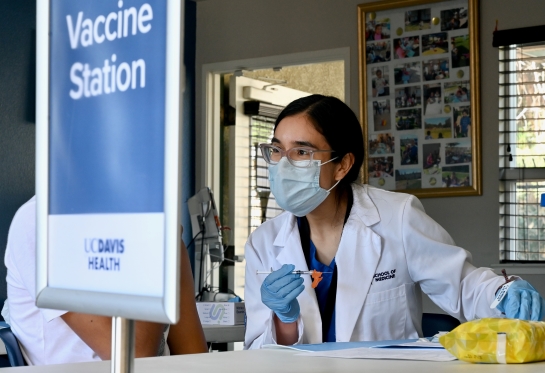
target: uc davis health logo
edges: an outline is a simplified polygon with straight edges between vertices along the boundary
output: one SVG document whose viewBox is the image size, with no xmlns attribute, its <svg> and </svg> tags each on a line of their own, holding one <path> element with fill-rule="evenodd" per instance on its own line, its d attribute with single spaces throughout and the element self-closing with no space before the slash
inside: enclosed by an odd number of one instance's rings
<svg viewBox="0 0 545 373">
<path fill-rule="evenodd" d="M 110 239 L 88 238 L 84 238 L 84 249 L 88 257 L 88 270 L 99 271 L 120 271 L 121 257 L 125 252 L 125 239 Z"/>
<path fill-rule="evenodd" d="M 216 321 L 216 319 L 219 324 L 222 319 L 225 312 L 225 307 L 221 304 L 215 304 L 213 305 L 212 305 L 209 312 L 209 316 L 211 320 Z"/>
</svg>

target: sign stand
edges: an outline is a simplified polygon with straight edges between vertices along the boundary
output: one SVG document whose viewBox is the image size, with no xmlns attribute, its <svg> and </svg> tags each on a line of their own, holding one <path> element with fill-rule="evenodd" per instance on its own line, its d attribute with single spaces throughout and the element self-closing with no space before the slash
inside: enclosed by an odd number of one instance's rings
<svg viewBox="0 0 545 373">
<path fill-rule="evenodd" d="M 112 318 L 112 339 L 111 362 L 111 373 L 134 373 L 135 339 L 135 321 L 125 318 L 116 316 Z"/>
<path fill-rule="evenodd" d="M 181 191 L 180 187 L 183 74 L 183 0 L 84 1 L 62 0 L 38 0 L 36 4 L 36 142 L 37 146 L 36 183 L 36 303 L 38 307 L 112 317 L 111 373 L 134 373 L 135 341 L 135 319 L 173 325 L 179 318 L 180 270 L 179 266 Z"/>
</svg>

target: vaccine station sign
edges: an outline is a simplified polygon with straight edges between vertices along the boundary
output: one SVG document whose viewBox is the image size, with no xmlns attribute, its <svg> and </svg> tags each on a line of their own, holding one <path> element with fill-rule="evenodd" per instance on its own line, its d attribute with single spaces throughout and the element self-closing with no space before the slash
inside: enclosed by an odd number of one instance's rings
<svg viewBox="0 0 545 373">
<path fill-rule="evenodd" d="M 49 33 L 47 53 L 47 87 L 41 90 L 38 83 L 37 96 L 47 114 L 38 125 L 46 126 L 46 130 L 38 131 L 38 144 L 48 162 L 38 159 L 38 173 L 48 180 L 37 184 L 38 206 L 38 248 L 42 271 L 37 274 L 45 291 L 38 295 L 38 304 L 52 308 L 68 307 L 72 310 L 80 310 L 82 304 L 110 303 L 116 299 L 123 299 L 128 307 L 135 307 L 133 300 L 158 301 L 157 310 L 140 318 L 164 319 L 166 303 L 175 301 L 165 299 L 168 293 L 174 294 L 170 280 L 176 282 L 176 266 L 168 258 L 177 260 L 178 225 L 179 99 L 179 75 L 169 73 L 180 71 L 180 26 L 181 12 L 179 1 L 155 0 L 50 0 L 47 21 L 38 22 L 38 39 L 46 26 Z M 124 311 L 124 305 L 99 304 L 96 313 L 138 318 L 138 310 Z M 45 77 L 40 71 L 38 67 L 38 79 Z M 38 47 L 38 65 L 42 63 Z M 75 293 L 78 301 L 70 303 Z"/>
</svg>

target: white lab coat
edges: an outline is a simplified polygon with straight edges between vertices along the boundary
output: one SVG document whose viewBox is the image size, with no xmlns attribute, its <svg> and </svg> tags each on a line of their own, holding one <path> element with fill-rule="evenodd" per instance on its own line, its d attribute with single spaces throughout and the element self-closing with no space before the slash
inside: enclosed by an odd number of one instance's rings
<svg viewBox="0 0 545 373">
<path fill-rule="evenodd" d="M 335 259 L 338 271 L 336 306 L 336 338 L 338 342 L 376 340 L 391 340 L 417 338 L 421 333 L 421 289 L 446 312 L 462 321 L 485 317 L 500 317 L 500 312 L 490 308 L 496 290 L 505 281 L 487 268 L 476 268 L 471 263 L 471 253 L 456 246 L 446 231 L 426 214 L 419 200 L 411 195 L 390 192 L 364 185 L 353 184 L 354 203 L 343 232 Z M 276 342 L 272 311 L 261 302 L 260 288 L 265 276 L 256 274 L 256 270 L 278 269 L 284 264 L 294 264 L 296 269 L 308 270 L 302 249 L 296 219 L 293 214 L 286 212 L 263 224 L 249 237 L 245 250 L 246 262 L 246 285 L 245 290 L 247 321 L 244 348 L 252 349 Z M 310 276 L 304 276 L 305 290 L 298 296 L 301 312 L 298 320 L 299 338 L 298 343 L 322 343 L 321 316 Z"/>
</svg>

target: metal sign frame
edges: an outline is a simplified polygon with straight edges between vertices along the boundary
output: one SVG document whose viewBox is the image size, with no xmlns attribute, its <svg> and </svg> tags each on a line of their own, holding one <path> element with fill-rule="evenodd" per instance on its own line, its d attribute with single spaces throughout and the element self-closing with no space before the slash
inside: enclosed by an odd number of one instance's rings
<svg viewBox="0 0 545 373">
<path fill-rule="evenodd" d="M 167 0 L 166 50 L 165 109 L 164 223 L 163 297 L 131 295 L 51 287 L 48 283 L 49 274 L 48 261 L 50 250 L 48 246 L 49 180 L 49 113 L 50 62 L 50 12 L 52 0 L 37 0 L 37 36 L 36 49 L 37 59 L 36 76 L 36 180 L 37 216 L 36 247 L 37 251 L 36 269 L 37 273 L 36 284 L 37 303 L 39 307 L 57 309 L 108 316 L 118 316 L 131 319 L 170 323 L 176 323 L 179 317 L 180 247 L 180 197 L 181 135 L 180 124 L 182 116 L 181 97 L 184 88 L 183 77 L 183 5 L 179 0 Z"/>
</svg>

